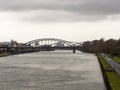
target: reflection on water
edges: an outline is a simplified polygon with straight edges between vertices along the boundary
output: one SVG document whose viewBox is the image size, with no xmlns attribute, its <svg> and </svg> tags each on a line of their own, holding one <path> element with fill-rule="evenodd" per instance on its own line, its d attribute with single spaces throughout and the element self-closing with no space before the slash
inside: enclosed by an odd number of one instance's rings
<svg viewBox="0 0 120 90">
<path fill-rule="evenodd" d="M 42 52 L 27 54 L 16 55 L 7 57 L 4 57 L 0 58 L 0 90 L 106 90 L 105 87 L 100 69 L 100 67 L 96 56 L 95 55 L 86 53 L 78 52 L 75 54 L 72 53 L 72 51 L 53 51 L 49 52 L 45 51 L 42 51 Z"/>
</svg>

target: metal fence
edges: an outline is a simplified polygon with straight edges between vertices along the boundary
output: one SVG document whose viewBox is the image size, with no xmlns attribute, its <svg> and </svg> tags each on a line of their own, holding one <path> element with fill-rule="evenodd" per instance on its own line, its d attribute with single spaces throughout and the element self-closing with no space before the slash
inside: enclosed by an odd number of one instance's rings
<svg viewBox="0 0 120 90">
<path fill-rule="evenodd" d="M 101 53 L 101 55 L 111 66 L 116 72 L 120 77 L 120 64 L 119 64 L 111 59 L 111 58 L 106 55 L 107 54 Z"/>
</svg>

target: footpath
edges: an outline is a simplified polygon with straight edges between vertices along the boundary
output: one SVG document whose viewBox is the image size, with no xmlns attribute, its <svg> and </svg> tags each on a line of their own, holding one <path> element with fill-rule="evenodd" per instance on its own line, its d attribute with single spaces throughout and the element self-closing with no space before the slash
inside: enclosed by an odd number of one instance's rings
<svg viewBox="0 0 120 90">
<path fill-rule="evenodd" d="M 102 71 L 104 80 L 107 88 L 107 90 L 120 90 L 120 64 L 118 64 L 118 63 L 114 61 L 109 57 L 105 54 L 104 53 L 100 53 L 96 55 L 98 55 L 98 57 Z"/>
</svg>

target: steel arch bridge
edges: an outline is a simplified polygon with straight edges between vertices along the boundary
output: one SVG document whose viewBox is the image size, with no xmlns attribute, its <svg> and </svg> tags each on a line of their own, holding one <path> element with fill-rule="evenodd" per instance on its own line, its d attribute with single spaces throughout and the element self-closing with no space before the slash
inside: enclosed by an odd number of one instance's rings
<svg viewBox="0 0 120 90">
<path fill-rule="evenodd" d="M 38 39 L 27 42 L 26 45 L 28 45 L 34 47 L 41 47 L 45 46 L 58 47 L 70 47 L 77 46 L 81 46 L 81 43 L 80 43 L 69 41 L 64 40 L 55 38 L 40 38 L 42 39 Z"/>
</svg>

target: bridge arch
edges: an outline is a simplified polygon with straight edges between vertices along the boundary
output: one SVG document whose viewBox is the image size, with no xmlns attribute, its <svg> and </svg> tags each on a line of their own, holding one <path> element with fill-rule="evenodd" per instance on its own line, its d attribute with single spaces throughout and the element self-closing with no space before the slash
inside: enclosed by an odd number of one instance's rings
<svg viewBox="0 0 120 90">
<path fill-rule="evenodd" d="M 63 40 L 64 39 L 50 38 L 40 38 L 42 39 L 38 39 L 27 42 L 26 45 L 29 45 L 35 47 L 47 46 L 56 47 L 68 47 L 77 46 L 81 44 L 79 43 L 74 42 Z"/>
</svg>

